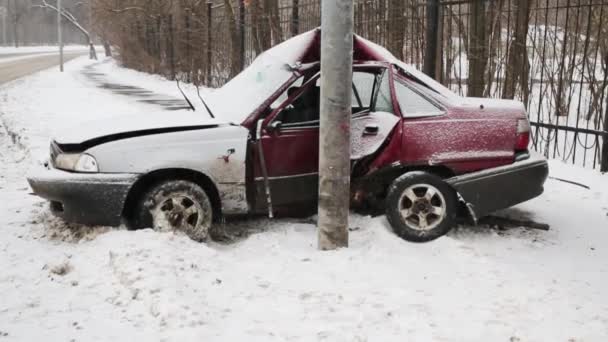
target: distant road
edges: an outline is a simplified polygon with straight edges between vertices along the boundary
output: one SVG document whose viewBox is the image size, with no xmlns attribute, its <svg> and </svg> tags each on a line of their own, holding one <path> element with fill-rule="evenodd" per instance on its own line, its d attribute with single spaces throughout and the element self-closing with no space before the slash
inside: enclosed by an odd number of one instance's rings
<svg viewBox="0 0 608 342">
<path fill-rule="evenodd" d="M 2 62 L 2 57 L 0 57 L 0 84 L 2 84 L 36 72 L 50 68 L 59 64 L 59 59 L 58 54 L 50 55 L 48 53 L 42 56 L 29 57 L 22 59 L 13 60 L 5 62 Z M 86 52 L 65 52 L 65 61 L 68 61 L 77 57 L 88 54 Z M 33 53 L 31 54 L 19 54 L 18 56 L 36 55 L 38 53 Z M 6 54 L 1 56 L 8 56 Z M 10 57 L 16 57 L 15 55 Z"/>
<path fill-rule="evenodd" d="M 17 53 L 0 53 L 0 63 L 3 59 L 19 57 L 23 56 L 24 57 L 28 56 L 45 55 L 53 54 L 54 52 L 21 52 Z"/>
</svg>

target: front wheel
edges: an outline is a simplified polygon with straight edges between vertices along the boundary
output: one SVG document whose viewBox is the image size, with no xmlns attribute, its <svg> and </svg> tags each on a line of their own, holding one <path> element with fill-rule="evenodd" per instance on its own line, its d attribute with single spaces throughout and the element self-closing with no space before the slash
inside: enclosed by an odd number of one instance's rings
<svg viewBox="0 0 608 342">
<path fill-rule="evenodd" d="M 457 199 L 455 191 L 446 183 L 436 176 L 423 172 L 417 172 L 408 173 L 396 179 L 390 187 L 386 201 L 386 216 L 396 234 L 406 240 L 414 242 L 428 242 L 446 234 L 452 228 L 455 223 L 457 211 Z"/>
<path fill-rule="evenodd" d="M 153 187 L 142 197 L 136 210 L 135 224 L 136 228 L 143 228 L 150 227 L 157 231 L 179 231 L 184 233 L 194 240 L 201 242 L 207 240 L 213 219 L 213 212 L 211 202 L 205 191 L 198 185 L 188 181 L 177 180 L 163 182 Z"/>
</svg>

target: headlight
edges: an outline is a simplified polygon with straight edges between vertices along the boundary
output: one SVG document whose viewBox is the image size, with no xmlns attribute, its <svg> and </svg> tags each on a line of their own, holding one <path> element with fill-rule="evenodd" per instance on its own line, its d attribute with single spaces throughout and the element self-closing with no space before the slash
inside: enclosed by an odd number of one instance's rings
<svg viewBox="0 0 608 342">
<path fill-rule="evenodd" d="M 63 170 L 80 172 L 89 173 L 94 173 L 99 171 L 97 162 L 93 156 L 86 154 L 68 154 L 62 153 L 57 156 L 55 160 L 54 165 L 57 169 L 63 169 Z"/>
<path fill-rule="evenodd" d="M 90 155 L 86 154 L 82 154 L 78 160 L 78 161 L 75 166 L 74 170 L 78 172 L 95 173 L 99 171 L 97 162 L 95 158 Z"/>
</svg>

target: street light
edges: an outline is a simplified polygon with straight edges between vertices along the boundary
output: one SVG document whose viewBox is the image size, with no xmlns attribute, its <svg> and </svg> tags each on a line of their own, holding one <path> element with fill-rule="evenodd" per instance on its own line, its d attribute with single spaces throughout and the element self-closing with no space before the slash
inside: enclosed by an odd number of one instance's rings
<svg viewBox="0 0 608 342">
<path fill-rule="evenodd" d="M 2 40 L 3 46 L 6 46 L 7 44 L 6 25 L 6 18 L 8 14 L 8 12 L 6 8 L 0 6 L 0 18 L 2 21 Z"/>
</svg>

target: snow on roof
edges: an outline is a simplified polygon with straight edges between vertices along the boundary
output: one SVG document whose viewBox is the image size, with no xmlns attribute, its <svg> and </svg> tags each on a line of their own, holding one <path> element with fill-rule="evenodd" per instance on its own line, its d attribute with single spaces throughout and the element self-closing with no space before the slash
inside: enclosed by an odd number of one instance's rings
<svg viewBox="0 0 608 342">
<path fill-rule="evenodd" d="M 320 38 L 321 30 L 317 28 L 294 37 L 266 51 L 258 56 L 251 65 L 221 88 L 214 92 L 210 100 L 212 110 L 219 118 L 236 123 L 241 123 L 294 74 L 289 67 L 298 63 L 311 63 L 320 61 Z M 354 51 L 354 59 L 360 61 L 376 61 L 389 62 L 409 73 L 433 89 L 438 93 L 450 99 L 461 98 L 447 88 L 413 67 L 399 60 L 385 48 L 355 34 L 353 41 Z"/>
</svg>

